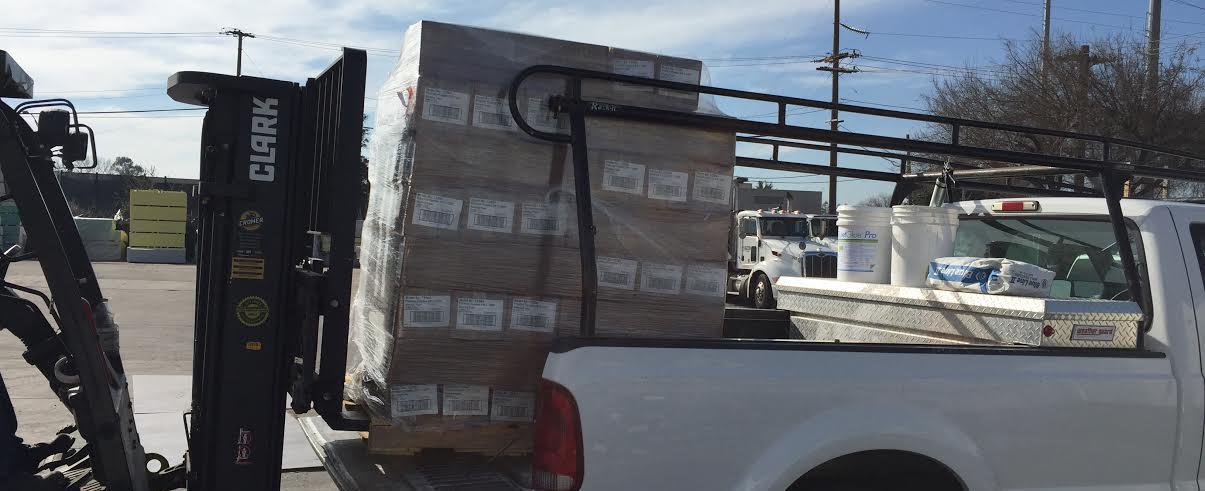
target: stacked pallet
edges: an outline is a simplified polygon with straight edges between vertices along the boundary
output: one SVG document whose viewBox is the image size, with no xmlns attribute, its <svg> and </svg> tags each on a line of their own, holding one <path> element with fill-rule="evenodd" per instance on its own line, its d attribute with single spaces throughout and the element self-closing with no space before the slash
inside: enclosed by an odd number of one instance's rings
<svg viewBox="0 0 1205 491">
<path fill-rule="evenodd" d="M 363 361 L 355 372 L 352 398 L 368 407 L 373 417 L 369 450 L 378 453 L 411 453 L 428 447 L 485 453 L 529 451 L 535 389 L 551 337 L 579 333 L 581 280 L 573 170 L 568 146 L 536 140 L 517 130 L 509 111 L 505 90 L 515 75 L 529 65 L 554 64 L 698 84 L 703 65 L 698 61 L 433 22 L 422 22 L 409 28 L 400 62 L 380 93 L 369 172 L 372 188 L 361 250 L 361 284 L 353 315 L 353 339 Z M 735 142 L 732 134 L 591 118 L 587 129 L 600 287 L 597 334 L 609 336 L 720 337 L 725 293 L 729 200 Z M 699 106 L 697 95 L 617 84 L 593 83 L 586 86 L 586 98 L 690 112 Z M 520 110 L 540 130 L 564 133 L 567 122 L 548 113 L 547 97 L 564 91 L 564 83 L 540 78 L 521 88 Z"/>
<path fill-rule="evenodd" d="M 127 261 L 139 263 L 158 263 L 181 264 L 186 262 L 185 243 L 185 232 L 187 225 L 187 194 L 179 191 L 152 190 L 130 190 L 130 222 L 129 245 L 127 252 Z"/>
<path fill-rule="evenodd" d="M 74 221 L 78 232 L 83 242 L 84 247 L 91 261 L 119 261 L 123 258 L 125 247 L 122 237 L 121 231 L 117 229 L 115 220 L 110 218 L 93 218 L 75 217 Z"/>
</svg>

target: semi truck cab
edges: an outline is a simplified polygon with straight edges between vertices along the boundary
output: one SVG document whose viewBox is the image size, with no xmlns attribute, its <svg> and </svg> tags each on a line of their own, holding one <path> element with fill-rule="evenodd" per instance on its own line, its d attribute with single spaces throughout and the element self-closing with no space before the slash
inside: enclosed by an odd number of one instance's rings
<svg viewBox="0 0 1205 491">
<path fill-rule="evenodd" d="M 836 277 L 835 216 L 822 214 L 803 214 L 797 211 L 773 210 L 744 210 L 734 214 L 733 235 L 730 242 L 730 260 L 729 293 L 748 299 L 756 308 L 774 308 L 773 284 L 781 276 Z"/>
</svg>

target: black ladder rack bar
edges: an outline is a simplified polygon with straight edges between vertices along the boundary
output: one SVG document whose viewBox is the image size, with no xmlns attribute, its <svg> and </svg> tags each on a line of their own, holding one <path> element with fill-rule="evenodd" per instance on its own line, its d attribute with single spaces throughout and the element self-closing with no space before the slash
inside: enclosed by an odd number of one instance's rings
<svg viewBox="0 0 1205 491">
<path fill-rule="evenodd" d="M 1132 296 L 1149 316 L 1149 306 L 1145 305 L 1119 202 L 1122 178 L 1136 176 L 1205 182 L 1205 170 L 1175 169 L 1108 161 L 1112 147 L 1129 147 L 1204 162 L 1205 157 L 1186 152 L 1130 141 L 1071 132 L 842 104 L 833 104 L 821 101 L 637 77 L 551 65 L 537 65 L 526 68 L 515 76 L 509 88 L 509 105 L 512 116 L 522 131 L 536 138 L 573 145 L 575 176 L 580 180 L 588 166 L 584 119 L 598 117 L 695 128 L 772 138 L 822 142 L 984 161 L 1056 168 L 1065 173 L 1091 173 L 1101 175 L 1110 218 L 1121 250 L 1121 261 Z M 582 83 L 585 79 L 632 84 L 753 101 L 771 102 L 778 106 L 778 123 L 769 123 L 744 120 L 719 115 L 667 110 L 582 99 Z M 954 143 L 942 143 L 861 133 L 833 131 L 786 124 L 786 105 L 793 105 L 827 109 L 834 107 L 842 111 L 951 126 Z M 1099 160 L 971 146 L 957 143 L 957 136 L 962 128 L 977 128 L 1088 141 L 1101 144 L 1105 159 Z M 567 79 L 567 95 L 551 95 L 548 102 L 554 113 L 567 113 L 574 123 L 569 134 L 539 131 L 529 125 L 518 105 L 518 93 L 525 80 L 535 74 L 549 74 Z M 588 274 L 596 269 L 596 258 L 582 247 L 583 312 L 593 312 L 592 292 L 596 291 L 596 282 L 587 281 Z M 892 200 L 898 200 L 923 180 L 933 178 L 923 174 L 879 175 L 875 179 L 898 183 Z M 579 235 L 584 244 L 593 241 L 593 229 L 584 225 L 591 223 L 592 211 L 588 197 L 578 196 Z M 853 176 L 849 169 L 837 167 L 816 168 L 796 163 L 795 169 L 810 169 L 809 173 Z M 774 142 L 776 159 L 744 162 L 779 165 L 790 164 L 777 160 L 777 145 L 788 145 L 782 142 Z M 593 320 L 583 315 L 582 332 L 592 334 L 594 330 Z M 1137 348 L 1142 349 L 1143 341 L 1140 335 Z M 1037 190 L 1060 194 L 1065 191 Z M 908 160 L 920 160 L 907 154 Z"/>
</svg>

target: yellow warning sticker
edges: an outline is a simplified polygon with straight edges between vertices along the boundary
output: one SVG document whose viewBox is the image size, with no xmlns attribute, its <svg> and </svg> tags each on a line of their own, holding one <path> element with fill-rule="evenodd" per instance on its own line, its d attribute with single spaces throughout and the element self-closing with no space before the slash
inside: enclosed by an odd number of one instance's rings
<svg viewBox="0 0 1205 491">
<path fill-rule="evenodd" d="M 236 306 L 235 312 L 237 320 L 244 325 L 248 327 L 257 327 L 263 324 L 267 321 L 269 314 L 269 306 L 263 298 L 256 296 L 243 297 Z"/>
<path fill-rule="evenodd" d="M 264 277 L 264 258 L 234 256 L 232 259 L 231 268 L 231 279 L 262 280 Z"/>
<path fill-rule="evenodd" d="M 257 341 L 250 341 L 245 344 L 245 350 L 258 351 L 262 350 L 262 343 Z"/>
</svg>

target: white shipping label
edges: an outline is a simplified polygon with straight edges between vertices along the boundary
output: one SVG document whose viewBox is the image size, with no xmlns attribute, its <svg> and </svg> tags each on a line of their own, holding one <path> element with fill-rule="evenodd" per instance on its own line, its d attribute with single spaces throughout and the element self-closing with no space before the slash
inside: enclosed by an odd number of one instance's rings
<svg viewBox="0 0 1205 491">
<path fill-rule="evenodd" d="M 473 101 L 473 119 L 472 126 L 477 127 L 504 130 L 509 130 L 514 128 L 513 120 L 510 111 L 508 99 L 482 95 L 475 95 Z"/>
<path fill-rule="evenodd" d="M 464 297 L 457 300 L 457 329 L 463 329 L 485 331 L 502 331 L 502 319 L 504 311 L 504 301 L 499 299 L 491 299 Z"/>
<path fill-rule="evenodd" d="M 550 109 L 547 98 L 535 97 L 528 98 L 527 123 L 535 129 L 546 132 L 553 133 L 558 132 L 560 122 L 556 116 Z"/>
<path fill-rule="evenodd" d="M 417 193 L 415 201 L 413 223 L 417 225 L 421 225 L 450 230 L 454 230 L 458 228 L 463 201 L 451 198 L 431 194 Z"/>
<path fill-rule="evenodd" d="M 548 332 L 553 332 L 556 317 L 557 301 L 546 301 L 534 298 L 514 298 L 511 305 L 510 324 L 510 329 L 529 331 Z"/>
<path fill-rule="evenodd" d="M 450 319 L 450 296 L 416 295 L 418 296 L 404 296 L 403 306 L 405 313 L 403 327 L 448 327 Z"/>
<path fill-rule="evenodd" d="M 452 384 L 443 384 L 442 414 L 448 416 L 484 416 L 489 414 L 489 399 L 490 391 L 488 386 Z"/>
<path fill-rule="evenodd" d="M 428 87 L 423 91 L 423 109 L 422 114 L 423 118 L 429 120 L 463 125 L 467 124 L 469 104 L 469 94 L 450 90 Z"/>
<path fill-rule="evenodd" d="M 438 414 L 438 389 L 436 385 L 430 384 L 416 384 L 414 385 L 394 385 L 390 387 L 391 395 L 391 414 L 394 419 L 413 416 Z"/>
<path fill-rule="evenodd" d="M 514 212 L 515 206 L 513 202 L 476 198 L 471 198 L 469 204 L 469 211 L 467 228 L 473 230 L 512 233 Z"/>
<path fill-rule="evenodd" d="M 543 235 L 560 235 L 564 233 L 565 227 L 565 221 L 561 212 L 563 207 L 559 204 L 550 204 L 535 202 L 523 202 L 522 208 L 520 229 L 521 233 Z"/>
<path fill-rule="evenodd" d="M 660 66 L 658 78 L 662 80 L 696 85 L 700 83 L 700 71 L 695 69 L 688 68 L 664 64 Z M 683 91 L 668 89 L 658 89 L 659 93 L 667 96 L 683 98 L 692 98 L 697 97 L 697 93 L 693 92 Z"/>
<path fill-rule="evenodd" d="M 605 160 L 604 165 L 602 189 L 609 191 L 622 192 L 639 195 L 643 193 L 645 173 L 645 165 L 615 160 Z"/>
<path fill-rule="evenodd" d="M 699 171 L 695 173 L 693 193 L 693 198 L 697 201 L 702 201 L 723 204 L 728 204 L 730 199 L 730 191 L 732 184 L 732 177 L 728 175 L 703 171 Z"/>
<path fill-rule="evenodd" d="M 635 281 L 637 268 L 638 264 L 637 261 L 619 258 L 597 256 L 598 284 L 603 287 L 631 290 L 635 289 Z"/>
<path fill-rule="evenodd" d="M 687 200 L 686 195 L 689 177 L 688 173 L 651 168 L 648 172 L 649 185 L 648 188 L 648 198 L 684 202 Z"/>
<path fill-rule="evenodd" d="M 719 268 L 700 266 L 689 266 L 686 270 L 685 285 L 684 289 L 685 293 L 697 295 L 723 297 L 726 293 L 725 283 L 728 271 L 724 268 Z"/>
<path fill-rule="evenodd" d="M 650 292 L 670 294 L 676 294 L 680 293 L 683 270 L 682 266 L 651 263 L 645 262 L 641 269 L 641 279 L 640 290 Z"/>
<path fill-rule="evenodd" d="M 630 76 L 648 78 L 654 78 L 654 62 L 650 60 L 624 59 L 613 59 L 611 62 L 611 69 L 612 73 Z M 653 87 L 632 84 L 620 83 L 614 84 L 618 90 L 622 90 L 642 92 L 652 92 Z"/>
<path fill-rule="evenodd" d="M 535 398 L 534 393 L 513 391 L 494 390 L 492 395 L 490 419 L 498 421 L 528 422 L 532 421 L 534 416 Z"/>
</svg>

